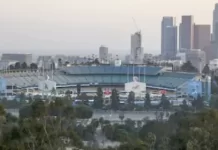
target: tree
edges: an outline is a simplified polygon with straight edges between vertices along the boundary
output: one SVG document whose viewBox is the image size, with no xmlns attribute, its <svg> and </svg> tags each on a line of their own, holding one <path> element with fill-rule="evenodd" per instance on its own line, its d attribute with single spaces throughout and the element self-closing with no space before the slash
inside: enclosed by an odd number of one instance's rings
<svg viewBox="0 0 218 150">
<path fill-rule="evenodd" d="M 216 140 L 211 140 L 218 137 L 217 135 L 218 126 L 217 128 L 218 122 L 218 112 L 215 110 L 206 110 L 208 111 L 203 111 L 198 113 L 194 113 L 190 114 L 185 117 L 179 118 L 177 125 L 177 129 L 175 133 L 170 138 L 170 144 L 171 149 L 182 149 L 193 150 L 197 149 L 204 150 L 212 150 L 217 148 L 218 144 Z"/>
<path fill-rule="evenodd" d="M 28 67 L 26 62 L 23 62 L 21 65 L 22 70 L 23 69 L 27 69 Z"/>
<path fill-rule="evenodd" d="M 31 114 L 33 118 L 39 118 L 47 115 L 48 113 L 47 107 L 46 106 L 44 102 L 40 100 L 39 101 L 35 101 L 31 106 L 32 114 Z"/>
<path fill-rule="evenodd" d="M 134 108 L 135 94 L 133 91 L 131 91 L 128 96 L 128 100 L 127 98 L 128 104 L 130 109 L 133 109 Z"/>
<path fill-rule="evenodd" d="M 58 66 L 61 67 L 62 67 L 62 59 L 60 57 L 58 60 Z"/>
<path fill-rule="evenodd" d="M 67 60 L 64 65 L 64 66 L 68 66 L 70 64 Z"/>
<path fill-rule="evenodd" d="M 6 121 L 4 124 L 0 124 L 0 131 L 2 131 L 0 135 L 0 149 L 6 150 L 4 149 L 12 150 L 16 149 L 23 150 L 35 149 L 46 150 L 50 150 L 65 149 L 65 146 L 82 148 L 83 144 L 82 141 L 75 132 L 74 125 L 72 123 L 74 119 L 73 114 L 74 116 L 74 111 L 72 106 L 65 106 L 60 100 L 56 100 L 52 103 L 45 103 L 42 101 L 36 101 L 32 104 L 26 106 L 32 111 L 26 111 L 26 118 L 20 118 L 18 120 L 9 115 L 6 115 Z M 52 108 L 53 109 L 61 110 L 57 117 L 50 116 L 50 114 L 46 111 Z"/>
<path fill-rule="evenodd" d="M 82 119 L 88 119 L 92 117 L 93 112 L 91 108 L 85 105 L 78 105 L 80 106 L 76 106 L 75 109 L 76 117 Z"/>
<path fill-rule="evenodd" d="M 189 110 L 188 109 L 187 101 L 185 100 L 183 100 L 183 103 L 180 107 L 185 111 Z"/>
<path fill-rule="evenodd" d="M 164 108 L 163 109 L 167 110 L 168 109 L 170 108 L 170 103 L 168 99 L 166 98 L 165 94 L 162 94 L 160 106 Z"/>
<path fill-rule="evenodd" d="M 78 98 L 78 99 L 82 100 L 83 103 L 88 105 L 88 101 L 89 99 L 86 93 L 82 93 Z"/>
<path fill-rule="evenodd" d="M 3 106 L 0 104 L 0 116 L 4 116 L 6 113 Z"/>
<path fill-rule="evenodd" d="M 133 130 L 134 130 L 135 126 L 135 121 L 130 119 L 131 118 L 127 118 L 125 121 L 125 125 L 129 128 Z"/>
<path fill-rule="evenodd" d="M 53 60 L 50 66 L 50 69 L 53 70 L 57 69 L 56 68 L 55 63 Z"/>
<path fill-rule="evenodd" d="M 33 63 L 31 63 L 30 66 L 31 70 L 37 70 L 38 68 L 37 64 Z"/>
<path fill-rule="evenodd" d="M 195 109 L 200 110 L 204 108 L 204 106 L 203 97 L 199 95 L 198 94 L 197 99 L 195 99 L 192 103 L 192 105 Z"/>
<path fill-rule="evenodd" d="M 97 65 L 101 64 L 100 63 L 97 57 L 96 59 L 94 59 L 93 63 Z"/>
<path fill-rule="evenodd" d="M 148 93 L 146 93 L 144 104 L 144 107 L 148 110 L 151 106 L 150 94 Z"/>
<path fill-rule="evenodd" d="M 111 104 L 111 108 L 114 110 L 118 110 L 119 108 L 119 95 L 116 89 L 114 89 L 112 90 L 111 101 L 112 101 Z"/>
<path fill-rule="evenodd" d="M 77 97 L 80 95 L 81 91 L 81 85 L 79 84 L 77 84 Z"/>
<path fill-rule="evenodd" d="M 123 121 L 125 117 L 124 112 L 120 112 L 119 117 L 119 118 L 123 124 Z"/>
<path fill-rule="evenodd" d="M 198 72 L 197 68 L 194 67 L 190 61 L 188 61 L 181 66 L 181 70 L 185 72 Z"/>
<path fill-rule="evenodd" d="M 142 121 L 140 120 L 138 120 L 137 123 L 137 128 L 141 129 L 142 125 Z"/>
<path fill-rule="evenodd" d="M 211 98 L 210 103 L 210 107 L 216 109 L 218 109 L 218 95 L 212 95 Z"/>
<path fill-rule="evenodd" d="M 169 141 L 170 143 L 170 138 L 168 137 L 165 137 L 161 138 L 161 141 L 158 147 L 159 147 L 160 150 L 169 150 L 170 148 Z"/>
<path fill-rule="evenodd" d="M 154 150 L 154 148 L 156 141 L 156 135 L 150 132 L 149 132 L 146 138 L 145 139 L 145 143 L 147 146 L 149 150 Z"/>
<path fill-rule="evenodd" d="M 16 62 L 18 63 L 15 63 L 15 69 L 21 69 L 21 65 L 20 62 Z"/>
<path fill-rule="evenodd" d="M 73 93 L 69 90 L 68 89 L 65 93 L 66 96 L 69 101 L 71 98 L 71 94 Z"/>
<path fill-rule="evenodd" d="M 94 98 L 94 102 L 93 107 L 97 109 L 101 109 L 103 106 L 103 92 L 101 87 L 98 87 L 97 90 L 97 94 Z"/>
<path fill-rule="evenodd" d="M 15 69 L 14 65 L 10 65 L 9 68 L 11 70 Z"/>
<path fill-rule="evenodd" d="M 208 64 L 206 64 L 203 69 L 202 72 L 203 73 L 208 75 L 210 73 L 210 69 Z"/>
</svg>

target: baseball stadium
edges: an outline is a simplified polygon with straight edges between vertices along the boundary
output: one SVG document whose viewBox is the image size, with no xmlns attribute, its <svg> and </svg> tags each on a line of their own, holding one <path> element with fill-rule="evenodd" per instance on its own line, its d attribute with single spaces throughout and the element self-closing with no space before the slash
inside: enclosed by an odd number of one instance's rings
<svg viewBox="0 0 218 150">
<path fill-rule="evenodd" d="M 11 72 L 2 73 L 1 84 L 0 89 L 2 92 L 9 91 L 12 89 L 20 90 L 31 89 L 38 92 L 45 91 L 44 86 L 40 86 L 48 81 L 49 86 L 46 88 L 49 93 L 54 87 L 57 91 L 60 90 L 71 90 L 75 92 L 78 85 L 81 87 L 81 92 L 91 93 L 96 92 L 97 87 L 101 87 L 105 91 L 110 91 L 115 88 L 122 92 L 127 92 L 133 91 L 140 94 L 144 94 L 148 92 L 159 92 L 164 90 L 165 92 L 179 96 L 190 95 L 195 96 L 199 94 L 205 96 L 209 99 L 211 91 L 210 86 L 211 84 L 210 77 L 206 76 L 202 76 L 198 74 L 192 73 L 176 72 L 172 72 L 166 71 L 165 67 L 142 66 L 123 65 L 119 66 L 99 65 L 101 66 L 76 66 L 66 67 L 58 70 L 52 71 L 33 71 Z"/>
</svg>

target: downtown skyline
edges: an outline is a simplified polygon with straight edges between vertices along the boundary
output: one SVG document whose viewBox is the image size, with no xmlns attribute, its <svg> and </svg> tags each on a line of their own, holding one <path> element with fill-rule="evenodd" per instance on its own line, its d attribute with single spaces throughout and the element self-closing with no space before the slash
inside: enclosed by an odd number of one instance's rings
<svg viewBox="0 0 218 150">
<path fill-rule="evenodd" d="M 98 49 L 101 44 L 106 45 L 113 54 L 120 50 L 119 54 L 127 54 L 130 50 L 130 35 L 136 31 L 135 25 L 132 21 L 132 17 L 134 17 L 138 26 L 142 32 L 142 45 L 144 48 L 145 53 L 149 53 L 160 54 L 161 32 L 160 22 L 163 16 L 171 16 L 176 17 L 176 26 L 180 21 L 180 16 L 185 15 L 193 15 L 196 24 L 208 24 L 212 25 L 212 18 L 215 1 L 204 2 L 192 1 L 189 3 L 197 5 L 187 6 L 188 1 L 177 1 L 177 4 L 183 5 L 185 9 L 181 9 L 175 2 L 167 0 L 163 6 L 163 2 L 139 1 L 135 2 L 131 1 L 126 1 L 126 3 L 122 0 L 116 3 L 114 1 L 103 3 L 97 0 L 93 1 L 101 5 L 93 7 L 93 4 L 84 1 L 78 2 L 78 8 L 76 9 L 72 2 L 65 0 L 65 4 L 55 1 L 56 4 L 49 5 L 49 0 L 44 3 L 39 0 L 38 2 L 34 2 L 34 5 L 29 3 L 25 0 L 21 0 L 19 5 L 11 5 L 13 0 L 7 2 L 0 2 L 2 8 L 0 11 L 0 23 L 2 28 L 0 30 L 0 53 L 8 51 L 13 52 L 46 53 L 50 54 L 55 53 L 59 54 L 62 52 L 64 53 L 79 54 L 78 49 L 81 54 L 88 53 L 98 53 Z M 161 11 L 153 11 L 156 9 L 148 9 L 149 7 L 154 8 Z M 173 6 L 167 6 L 171 2 Z M 113 7 L 111 5 L 113 4 L 118 4 Z M 38 8 L 43 5 L 45 7 Z M 90 6 L 83 4 L 90 4 Z M 164 8 L 160 9 L 162 5 Z M 101 15 L 97 13 L 102 12 Z M 16 11 L 22 9 L 22 11 Z M 94 10 L 96 12 L 90 12 Z M 67 4 L 72 4 L 68 6 Z"/>
</svg>

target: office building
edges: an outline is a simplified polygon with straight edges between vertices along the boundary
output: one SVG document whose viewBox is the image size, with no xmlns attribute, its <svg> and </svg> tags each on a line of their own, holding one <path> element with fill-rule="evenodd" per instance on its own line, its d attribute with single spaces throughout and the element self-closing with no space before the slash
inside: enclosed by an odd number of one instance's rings
<svg viewBox="0 0 218 150">
<path fill-rule="evenodd" d="M 202 50 L 205 52 L 206 56 L 206 63 L 208 64 L 210 60 L 212 60 L 218 58 L 218 44 L 214 42 L 211 43 Z"/>
<path fill-rule="evenodd" d="M 199 49 L 192 49 L 186 52 L 186 61 L 190 61 L 195 68 L 197 68 L 200 73 L 201 73 L 203 69 L 206 64 L 206 59 L 205 52 Z"/>
<path fill-rule="evenodd" d="M 46 55 L 48 56 L 39 56 L 37 60 L 37 62 L 38 68 L 47 70 L 51 69 L 55 69 L 56 65 L 55 67 L 55 62 L 52 56 Z M 58 63 L 57 61 L 56 63 Z M 65 63 L 64 61 L 63 63 Z"/>
<path fill-rule="evenodd" d="M 143 55 L 144 57 L 143 53 L 144 54 L 142 46 L 142 39 L 141 32 L 136 32 L 135 34 L 131 35 L 131 59 L 132 63 L 136 64 L 140 64 L 143 63 Z"/>
<path fill-rule="evenodd" d="M 165 33 L 164 52 L 163 51 L 164 59 L 167 60 L 171 60 L 176 58 L 177 50 L 177 26 L 169 26 L 165 28 Z"/>
<path fill-rule="evenodd" d="M 99 56 L 100 62 L 107 62 L 108 60 L 108 53 L 109 55 L 108 51 L 108 47 L 102 46 L 100 46 L 99 51 Z"/>
<path fill-rule="evenodd" d="M 188 50 L 193 49 L 193 45 L 194 33 L 193 24 L 194 26 L 193 20 L 193 16 L 182 16 L 182 20 L 180 24 L 179 31 L 179 35 L 180 33 L 179 38 L 180 36 L 179 41 L 179 49 L 183 49 L 184 51 L 184 49 Z"/>
<path fill-rule="evenodd" d="M 4 53 L 3 55 L 2 53 L 2 57 L 1 60 L 6 61 L 16 61 L 21 63 L 25 63 L 24 62 L 28 65 L 30 65 L 32 62 L 32 54 L 21 54 L 19 53 L 15 54 L 11 53 L 12 54 L 8 53 Z"/>
<path fill-rule="evenodd" d="M 218 2 L 216 5 L 215 3 L 215 8 L 213 12 L 213 25 L 212 40 L 213 42 L 218 43 Z"/>
<path fill-rule="evenodd" d="M 194 49 L 199 49 L 203 50 L 206 46 L 210 45 L 211 39 L 211 32 L 210 25 L 196 25 L 195 23 L 194 28 Z"/>
<path fill-rule="evenodd" d="M 130 55 L 126 55 L 125 58 L 125 63 L 129 64 L 131 60 L 131 59 Z"/>
<path fill-rule="evenodd" d="M 163 57 L 165 50 L 166 52 L 166 41 L 167 43 L 166 33 L 167 27 L 171 27 L 175 25 L 175 19 L 174 17 L 170 17 L 167 16 L 163 17 L 161 24 L 161 54 Z"/>
</svg>

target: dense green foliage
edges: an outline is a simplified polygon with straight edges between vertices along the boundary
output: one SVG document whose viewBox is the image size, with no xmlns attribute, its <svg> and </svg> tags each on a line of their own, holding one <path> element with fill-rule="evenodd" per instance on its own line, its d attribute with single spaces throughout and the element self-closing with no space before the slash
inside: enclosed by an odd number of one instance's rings
<svg viewBox="0 0 218 150">
<path fill-rule="evenodd" d="M 188 61 L 181 66 L 181 71 L 188 72 L 198 72 L 197 68 L 194 67 L 190 61 Z"/>
<path fill-rule="evenodd" d="M 103 92 L 101 87 L 98 87 L 97 90 L 97 94 L 94 98 L 94 102 L 93 107 L 97 109 L 101 109 L 103 106 Z"/>
<path fill-rule="evenodd" d="M 217 144 L 218 134 L 218 111 L 214 110 L 203 111 L 198 113 L 178 112 L 172 115 L 167 122 L 158 120 L 148 121 L 143 127 L 139 127 L 135 126 L 134 121 L 126 120 L 125 124 L 118 125 L 118 124 L 113 125 L 109 124 L 105 124 L 103 128 L 104 134 L 105 132 L 106 137 L 112 140 L 120 141 L 123 143 L 118 150 L 123 150 L 127 149 L 135 150 L 133 149 L 150 150 L 210 150 L 214 150 L 218 148 L 218 142 Z"/>
<path fill-rule="evenodd" d="M 3 150 L 55 150 L 62 149 L 68 146 L 84 147 L 82 141 L 76 133 L 73 125 L 75 121 L 74 117 L 81 117 L 90 118 L 92 113 L 89 108 L 85 108 L 82 106 L 77 106 L 80 107 L 75 109 L 71 106 L 67 106 L 60 100 L 56 100 L 54 101 L 50 101 L 49 103 L 41 101 L 34 101 L 31 105 L 23 107 L 20 111 L 20 120 L 14 117 L 9 114 L 5 114 L 4 110 L 2 106 L 0 108 L 0 133 L 1 131 L 0 140 L 0 149 Z M 78 111 L 78 110 L 82 112 L 80 113 Z M 80 116 L 76 115 L 80 114 Z"/>
</svg>

